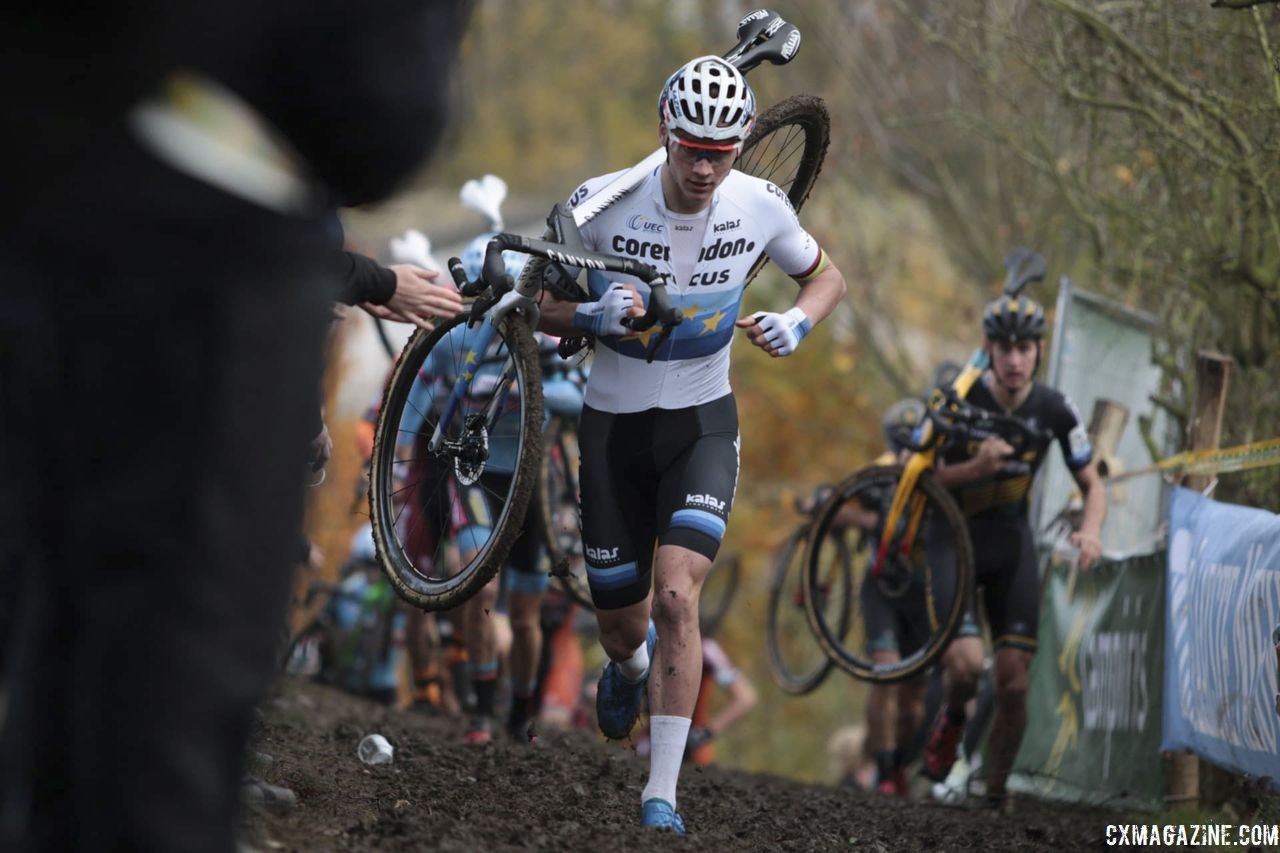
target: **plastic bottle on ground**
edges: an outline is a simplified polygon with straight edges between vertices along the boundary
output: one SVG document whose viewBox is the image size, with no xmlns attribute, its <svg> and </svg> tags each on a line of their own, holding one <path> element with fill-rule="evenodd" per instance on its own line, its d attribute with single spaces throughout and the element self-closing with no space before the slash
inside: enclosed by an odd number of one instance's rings
<svg viewBox="0 0 1280 853">
<path fill-rule="evenodd" d="M 382 734 L 368 734 L 360 742 L 357 750 L 358 756 L 363 763 L 370 765 L 378 765 L 390 763 L 393 758 L 394 749 Z"/>
</svg>

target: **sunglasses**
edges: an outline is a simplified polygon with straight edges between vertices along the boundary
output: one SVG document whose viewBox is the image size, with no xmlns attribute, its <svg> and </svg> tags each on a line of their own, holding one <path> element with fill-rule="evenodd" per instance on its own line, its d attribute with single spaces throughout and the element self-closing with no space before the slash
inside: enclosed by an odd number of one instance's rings
<svg viewBox="0 0 1280 853">
<path fill-rule="evenodd" d="M 674 151 L 676 156 L 684 163 L 693 164 L 699 161 L 705 160 L 717 167 L 723 167 L 731 164 L 737 158 L 741 143 L 733 143 L 727 146 L 723 145 L 712 145 L 687 141 L 672 133 L 669 138 L 675 141 Z"/>
</svg>

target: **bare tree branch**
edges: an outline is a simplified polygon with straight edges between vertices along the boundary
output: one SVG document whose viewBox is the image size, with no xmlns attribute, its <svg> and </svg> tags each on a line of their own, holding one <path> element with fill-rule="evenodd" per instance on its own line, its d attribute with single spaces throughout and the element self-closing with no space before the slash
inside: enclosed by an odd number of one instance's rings
<svg viewBox="0 0 1280 853">
<path fill-rule="evenodd" d="M 1264 58 L 1272 85 L 1272 96 L 1275 103 L 1280 107 L 1280 68 L 1277 64 L 1264 21 L 1260 12 L 1256 6 L 1250 10 L 1256 36 Z M 1280 2 L 1280 0 L 1269 0 L 1269 2 Z"/>
<path fill-rule="evenodd" d="M 1236 10 L 1251 9 L 1258 6 L 1265 5 L 1272 5 L 1280 3 L 1280 0 L 1213 0 L 1209 5 L 1213 8 L 1223 8 Z"/>
</svg>

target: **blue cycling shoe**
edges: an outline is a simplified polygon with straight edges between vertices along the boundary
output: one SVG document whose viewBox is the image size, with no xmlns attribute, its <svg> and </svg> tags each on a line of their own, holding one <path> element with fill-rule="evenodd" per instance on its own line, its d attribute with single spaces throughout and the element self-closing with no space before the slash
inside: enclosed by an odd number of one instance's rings
<svg viewBox="0 0 1280 853">
<path fill-rule="evenodd" d="M 630 682 L 623 676 L 617 663 L 610 660 L 597 683 L 596 710 L 598 726 L 607 738 L 617 740 L 625 738 L 629 735 L 639 715 L 641 701 L 646 689 L 648 673 L 637 682 Z M 657 638 L 655 624 L 650 620 L 646 641 L 646 646 L 651 662 Z"/>
<path fill-rule="evenodd" d="M 641 825 L 645 827 L 664 829 L 668 829 L 678 834 L 686 834 L 682 818 L 675 811 L 672 805 L 665 800 L 654 798 L 646 801 L 642 804 Z"/>
</svg>

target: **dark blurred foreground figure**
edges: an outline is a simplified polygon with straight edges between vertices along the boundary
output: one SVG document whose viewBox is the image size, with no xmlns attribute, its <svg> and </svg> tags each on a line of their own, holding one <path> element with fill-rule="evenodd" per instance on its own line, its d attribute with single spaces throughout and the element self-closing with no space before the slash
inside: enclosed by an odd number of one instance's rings
<svg viewBox="0 0 1280 853">
<path fill-rule="evenodd" d="M 448 72 L 466 16 L 466 4 L 415 0 L 189 4 L 151 2 L 72 4 L 56 1 L 0 10 L 0 83 L 8 128 L 0 155 L 5 204 L 0 212 L 0 588 L 6 616 L 0 743 L 0 850 L 231 851 L 235 846 L 239 774 L 254 707 L 273 673 L 273 646 L 285 607 L 310 438 L 315 434 L 322 339 L 342 262 L 323 224 L 326 209 L 384 198 L 422 160 L 441 130 Z"/>
</svg>

